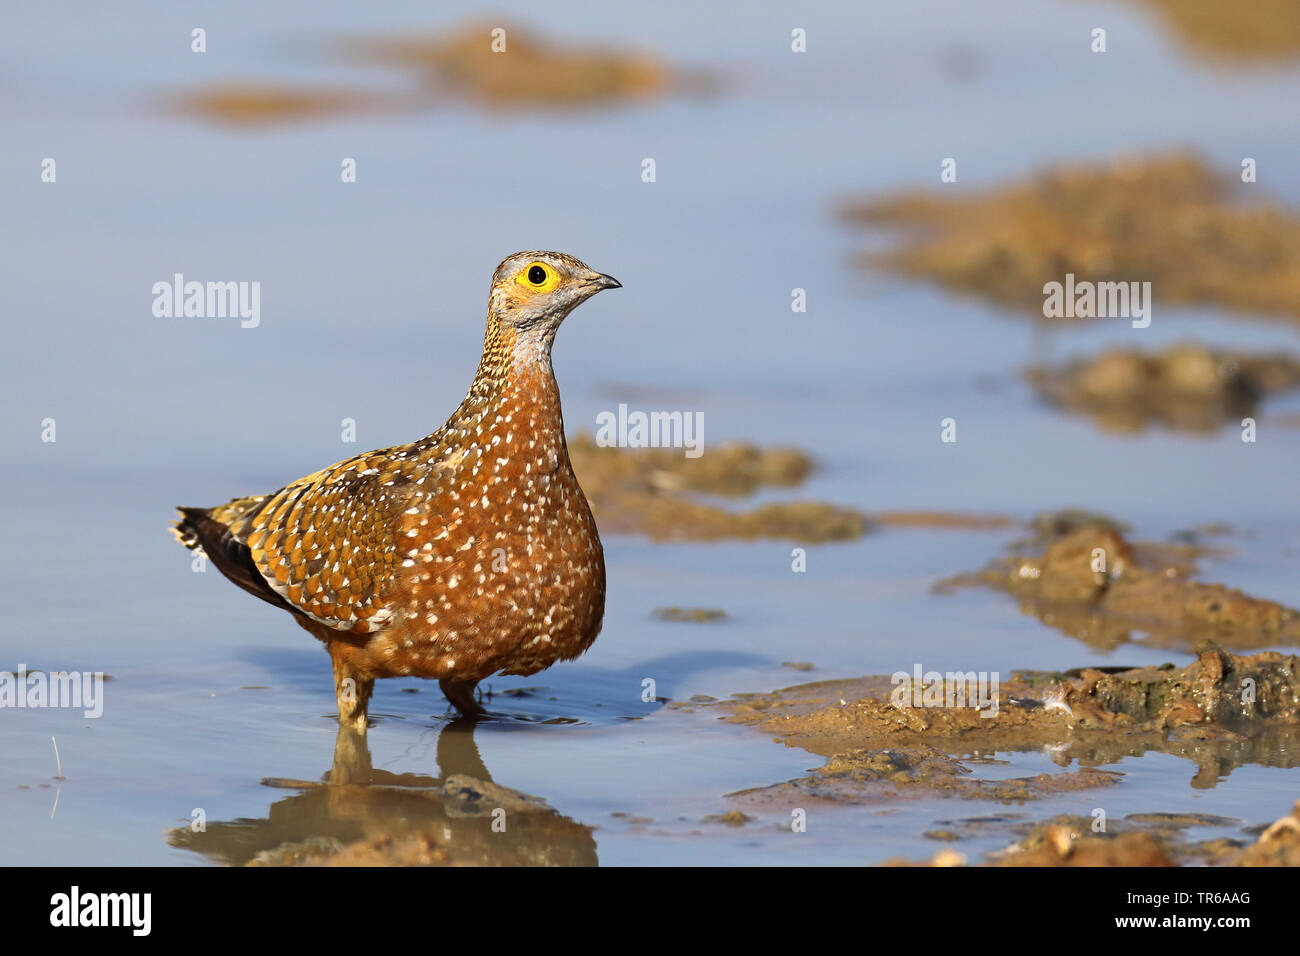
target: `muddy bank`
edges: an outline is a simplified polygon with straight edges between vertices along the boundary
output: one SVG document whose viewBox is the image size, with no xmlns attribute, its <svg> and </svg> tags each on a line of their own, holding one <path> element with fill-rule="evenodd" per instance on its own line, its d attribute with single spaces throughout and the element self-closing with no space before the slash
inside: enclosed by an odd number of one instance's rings
<svg viewBox="0 0 1300 956">
<path fill-rule="evenodd" d="M 687 458 L 681 449 L 665 448 L 631 449 L 598 445 L 590 433 L 580 432 L 567 439 L 572 464 L 602 531 L 643 534 L 657 540 L 697 540 L 777 538 L 805 544 L 856 539 L 876 527 L 907 529 L 993 530 L 1016 525 L 1012 517 L 929 510 L 866 513 L 828 503 L 804 500 L 770 503 L 748 510 L 728 502 L 708 501 L 709 497 L 739 501 L 767 489 L 798 489 L 816 469 L 816 464 L 803 450 L 781 447 L 764 447 L 736 442 L 711 446 L 697 458 Z"/>
<path fill-rule="evenodd" d="M 1300 764 L 1294 748 L 1300 741 L 1300 657 L 1270 652 L 1241 657 L 1207 642 L 1187 667 L 1151 667 L 1111 673 L 1088 667 L 1076 673 L 1016 672 L 998 683 L 991 707 L 967 695 L 974 692 L 953 675 L 934 675 L 915 685 L 912 678 L 875 677 L 804 684 L 766 694 L 748 694 L 707 706 L 721 709 L 729 721 L 746 724 L 828 760 L 810 777 L 735 796 L 745 805 L 785 804 L 796 793 L 826 800 L 858 803 L 897 799 L 910 793 L 937 792 L 975 798 L 1022 800 L 1059 792 L 1113 785 L 1122 776 L 1096 767 L 1153 750 L 1182 757 L 1195 763 L 1193 786 L 1210 787 L 1237 766 L 1248 764 L 1287 767 Z M 1005 780 L 983 780 L 977 764 L 995 751 L 1045 749 L 1062 768 L 1078 763 L 1077 771 Z"/>
<path fill-rule="evenodd" d="M 1300 644 L 1300 615 L 1293 609 L 1216 584 L 1191 580 L 1195 560 L 1206 552 L 1201 546 L 1181 544 L 1131 544 L 1115 524 L 1081 515 L 1058 527 L 1044 527 L 1039 541 L 1017 542 L 1010 556 L 994 559 L 986 569 L 937 582 L 935 589 L 942 593 L 962 586 L 985 586 L 1016 597 L 1024 613 L 1034 615 L 1048 625 L 1095 647 L 1112 648 L 1137 638 L 1147 645 L 1188 649 L 1206 638 L 1237 649 Z"/>
<path fill-rule="evenodd" d="M 387 94 L 346 89 L 288 86 L 277 83 L 246 80 L 217 83 L 173 96 L 164 101 L 162 110 L 176 115 L 243 127 L 340 118 L 346 116 L 391 114 L 420 108 L 419 100 Z"/>
<path fill-rule="evenodd" d="M 1288 814 L 1265 828 L 1254 842 L 1246 836 L 1220 837 L 1208 840 L 1194 840 L 1194 828 L 1234 822 L 1220 818 L 1199 819 L 1197 814 L 1135 814 L 1107 825 L 1105 832 L 1096 833 L 1094 818 L 1060 817 L 1031 826 L 1028 834 L 1001 852 L 990 855 L 989 862 L 1005 866 L 1167 866 L 1189 864 L 1225 866 L 1300 866 L 1300 802 Z"/>
<path fill-rule="evenodd" d="M 442 97 L 460 99 L 495 108 L 575 107 L 654 98 L 668 91 L 675 81 L 673 73 L 657 58 L 647 53 L 588 46 L 578 46 L 545 39 L 532 29 L 498 21 L 480 21 L 461 25 L 426 37 L 359 38 L 340 42 L 334 47 L 344 59 L 410 70 L 424 86 Z"/>
<path fill-rule="evenodd" d="M 710 608 L 689 608 L 670 606 L 655 609 L 651 614 L 655 619 L 672 622 L 701 623 L 720 621 L 724 620 L 727 615 L 722 609 Z"/>
<path fill-rule="evenodd" d="M 166 112 L 237 126 L 245 126 L 424 110 L 460 103 L 497 110 L 575 109 L 599 107 L 654 99 L 673 90 L 710 91 L 717 86 L 707 75 L 671 69 L 653 54 L 595 46 L 581 47 L 553 42 L 524 27 L 495 21 L 464 24 L 425 36 L 348 38 L 321 45 L 297 44 L 311 55 L 355 65 L 392 67 L 409 81 L 400 93 L 355 85 L 343 88 L 288 86 L 278 81 L 247 79 L 227 81 L 177 94 L 163 101 Z"/>
<path fill-rule="evenodd" d="M 1246 764 L 1282 767 L 1300 766 L 1300 657 L 1270 652 L 1242 657 L 1207 642 L 1193 663 L 1110 672 L 1089 668 L 1067 673 L 1016 672 L 998 684 L 995 708 L 966 706 L 968 685 L 957 675 L 928 675 L 918 684 L 909 674 L 804 684 L 764 694 L 744 694 L 727 701 L 673 705 L 688 711 L 716 713 L 825 759 L 809 776 L 726 795 L 730 811 L 740 823 L 789 819 L 792 806 L 811 812 L 847 805 L 891 805 L 903 800 L 940 796 L 1019 804 L 1050 796 L 1081 792 L 1097 807 L 1093 816 L 1034 822 L 1021 813 L 938 821 L 925 837 L 955 845 L 974 836 L 1005 835 L 1011 844 L 989 860 L 1017 865 L 1169 865 L 1182 862 L 1253 865 L 1290 859 L 1300 851 L 1300 827 L 1282 820 L 1254 842 L 1251 834 L 1197 843 L 1186 835 L 1197 827 L 1235 827 L 1239 821 L 1205 815 L 1154 812 L 1107 820 L 1105 791 L 1122 784 L 1125 774 L 1104 767 L 1152 751 L 1173 754 L 1192 763 L 1192 787 L 1212 788 L 1236 767 Z M 1006 779 L 997 753 L 1032 750 L 1047 752 L 1061 770 Z M 948 851 L 930 861 L 940 866 L 965 861 Z"/>
<path fill-rule="evenodd" d="M 1197 814 L 1133 814 L 1119 821 L 1107 821 L 1099 832 L 1097 817 L 1060 816 L 1039 822 L 1013 822 L 1004 817 L 958 821 L 953 829 L 926 834 L 947 841 L 959 841 L 976 833 L 1006 832 L 1016 838 L 1007 848 L 985 855 L 981 863 L 1003 866 L 1131 866 L 1152 867 L 1186 865 L 1239 866 L 1300 866 L 1300 802 L 1289 813 L 1266 827 L 1240 827 L 1236 835 L 1195 840 L 1196 827 L 1231 825 L 1240 821 Z M 966 864 L 966 856 L 951 848 L 940 851 L 922 865 L 939 866 Z M 915 865 L 914 861 L 892 860 L 894 865 Z M 1256 840 L 1249 837 L 1251 831 L 1261 832 Z"/>
<path fill-rule="evenodd" d="M 1067 272 L 1080 282 L 1150 282 L 1156 310 L 1173 305 L 1208 305 L 1294 320 L 1300 319 L 1300 272 L 1290 267 L 1300 254 L 1300 216 L 1264 203 L 1254 185 L 1243 184 L 1230 170 L 1219 174 L 1193 155 L 1179 154 L 1054 168 L 1031 180 L 973 194 L 954 186 L 843 205 L 842 216 L 852 223 L 902 230 L 895 249 L 861 259 L 863 263 L 1008 305 L 1024 315 L 1043 319 L 1046 283 L 1065 283 Z M 1072 317 L 1053 321 L 1089 321 Z"/>
<path fill-rule="evenodd" d="M 1195 55 L 1216 63 L 1236 65 L 1268 65 L 1286 62 L 1300 56 L 1300 7 L 1289 0 L 1253 0 L 1248 4 L 1235 5 L 1216 0 L 1134 0 L 1138 6 L 1151 12 L 1174 36 L 1180 45 Z"/>
<path fill-rule="evenodd" d="M 1033 366 L 1025 372 L 1027 380 L 1046 403 L 1065 411 L 1090 417 L 1105 430 L 1126 433 L 1140 433 L 1151 427 L 1196 433 L 1211 433 L 1225 426 L 1240 427 L 1242 417 L 1257 417 L 1260 402 L 1266 397 L 1300 387 L 1300 363 L 1290 357 L 1229 352 L 1186 343 L 1161 352 L 1149 353 L 1126 349 L 1109 349 L 1092 359 L 1082 359 L 1055 366 Z"/>
<path fill-rule="evenodd" d="M 822 502 L 800 500 L 772 503 L 746 510 L 700 500 L 702 494 L 739 500 L 767 488 L 796 488 L 804 482 L 815 466 L 805 453 L 789 448 L 763 448 L 741 443 L 718 444 L 697 458 L 687 458 L 681 449 L 628 449 L 598 446 L 590 434 L 581 433 L 568 439 L 572 464 L 603 532 L 644 534 L 655 539 L 697 540 L 775 538 L 811 543 L 853 539 L 865 534 L 870 525 L 865 514 Z"/>
</svg>

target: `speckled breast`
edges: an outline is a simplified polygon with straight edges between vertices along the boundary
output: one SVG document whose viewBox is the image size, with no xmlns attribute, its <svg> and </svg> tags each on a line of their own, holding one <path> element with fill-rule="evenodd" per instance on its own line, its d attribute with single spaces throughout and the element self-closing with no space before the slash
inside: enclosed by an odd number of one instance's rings
<svg viewBox="0 0 1300 956">
<path fill-rule="evenodd" d="M 583 653 L 600 631 L 605 601 L 605 567 L 596 525 L 570 465 L 558 412 L 558 394 L 551 402 L 545 389 L 523 396 L 505 394 L 471 423 L 447 427 L 465 432 L 449 444 L 464 449 L 431 470 L 424 493 L 410 498 L 396 536 L 402 559 L 386 603 L 394 612 L 393 624 L 370 637 L 366 647 L 375 676 L 417 676 L 476 681 L 496 672 L 526 675 Z"/>
</svg>

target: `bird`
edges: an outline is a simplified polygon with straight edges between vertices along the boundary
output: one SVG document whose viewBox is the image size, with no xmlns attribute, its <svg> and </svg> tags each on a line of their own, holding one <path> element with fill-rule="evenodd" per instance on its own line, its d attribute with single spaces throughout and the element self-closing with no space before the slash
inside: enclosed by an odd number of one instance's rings
<svg viewBox="0 0 1300 956">
<path fill-rule="evenodd" d="M 495 674 L 527 676 L 586 652 L 602 629 L 606 595 L 605 561 L 597 525 L 570 463 L 551 351 L 558 327 L 578 305 L 602 290 L 621 288 L 619 281 L 562 252 L 524 251 L 502 259 L 492 277 L 484 342 L 478 369 L 463 401 L 437 430 L 417 441 L 355 455 L 266 494 L 242 497 L 212 508 L 181 507 L 171 530 L 185 547 L 204 554 L 235 586 L 287 612 L 324 645 L 331 658 L 340 726 L 365 734 L 375 679 L 409 677 L 433 679 L 460 714 L 476 719 L 486 714 L 474 695 L 478 682 Z"/>
</svg>

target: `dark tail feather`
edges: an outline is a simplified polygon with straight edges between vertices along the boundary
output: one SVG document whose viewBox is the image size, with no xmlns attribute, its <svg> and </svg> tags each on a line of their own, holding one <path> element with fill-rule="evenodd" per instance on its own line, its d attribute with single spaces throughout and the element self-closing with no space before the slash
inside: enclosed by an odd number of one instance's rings
<svg viewBox="0 0 1300 956">
<path fill-rule="evenodd" d="M 180 520 L 176 521 L 172 528 L 173 533 L 184 546 L 192 550 L 201 547 L 197 526 L 198 521 L 206 517 L 208 513 L 206 509 L 187 507 L 178 507 L 177 511 L 181 514 Z"/>
<path fill-rule="evenodd" d="M 223 575 L 242 589 L 277 607 L 292 611 L 290 604 L 271 588 L 254 564 L 248 547 L 234 537 L 225 525 L 211 517 L 209 508 L 179 507 L 181 517 L 173 528 L 173 532 L 181 543 L 192 550 L 201 549 Z"/>
</svg>

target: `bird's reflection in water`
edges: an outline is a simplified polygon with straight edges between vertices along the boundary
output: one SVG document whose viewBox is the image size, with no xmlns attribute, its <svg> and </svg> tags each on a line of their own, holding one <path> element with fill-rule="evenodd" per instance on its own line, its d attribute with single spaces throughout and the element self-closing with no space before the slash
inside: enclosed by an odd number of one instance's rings
<svg viewBox="0 0 1300 956">
<path fill-rule="evenodd" d="M 598 852 L 590 829 L 552 810 L 542 799 L 494 784 L 474 742 L 475 722 L 459 719 L 444 726 L 436 743 L 440 777 L 373 770 L 367 738 L 341 726 L 336 741 L 333 765 L 320 782 L 271 779 L 265 785 L 298 791 L 271 805 L 267 818 L 205 823 L 204 830 L 182 827 L 168 832 L 168 843 L 228 865 L 596 865 Z"/>
</svg>

